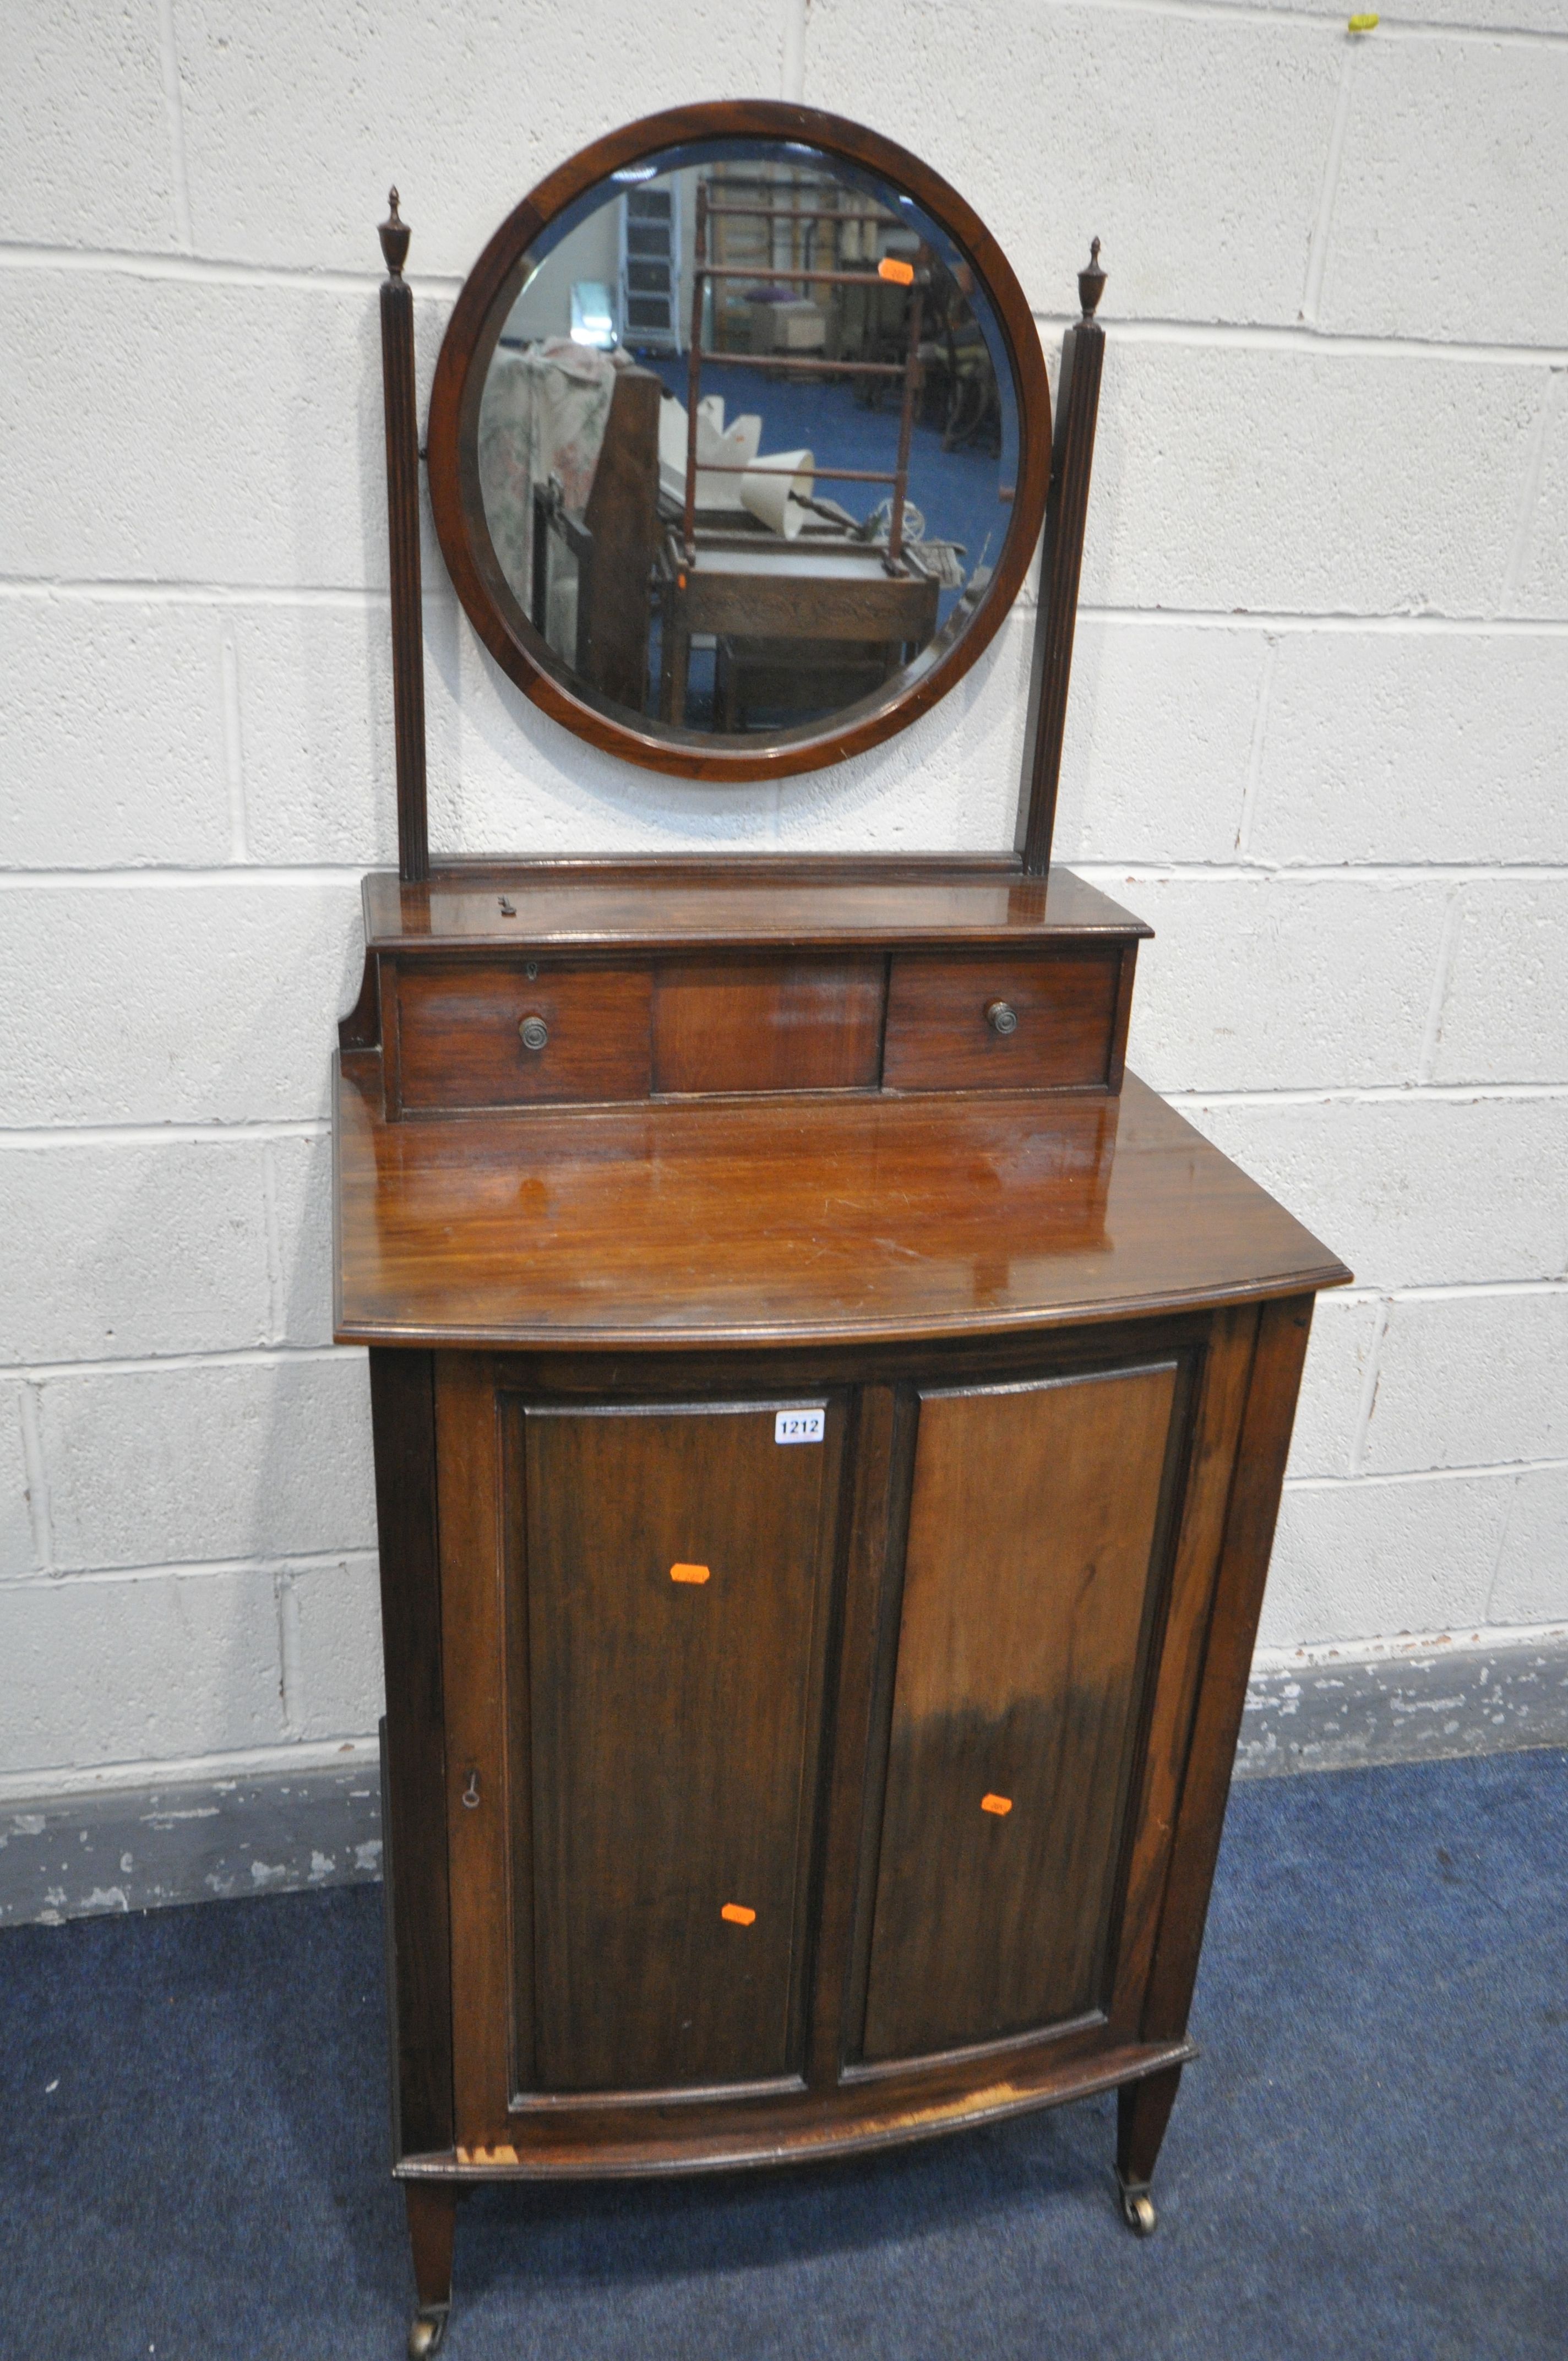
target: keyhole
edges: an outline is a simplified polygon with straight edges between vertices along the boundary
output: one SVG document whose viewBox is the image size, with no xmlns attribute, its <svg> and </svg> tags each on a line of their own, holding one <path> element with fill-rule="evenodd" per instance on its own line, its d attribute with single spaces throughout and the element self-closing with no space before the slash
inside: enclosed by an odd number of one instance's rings
<svg viewBox="0 0 1568 2361">
<path fill-rule="evenodd" d="M 470 1771 L 466 1786 L 462 1796 L 463 1805 L 468 1808 L 477 1808 L 480 1803 L 479 1782 L 479 1775 L 476 1768 Z"/>
</svg>

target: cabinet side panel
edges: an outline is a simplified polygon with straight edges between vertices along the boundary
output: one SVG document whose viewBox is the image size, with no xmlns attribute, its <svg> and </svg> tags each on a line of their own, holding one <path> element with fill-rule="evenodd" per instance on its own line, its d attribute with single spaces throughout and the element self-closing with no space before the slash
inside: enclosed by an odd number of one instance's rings
<svg viewBox="0 0 1568 2361">
<path fill-rule="evenodd" d="M 537 2088 L 545 2092 L 691 2087 L 774 2078 L 797 2068 L 789 2031 L 801 1876 L 809 1853 L 801 1819 L 817 1783 L 807 1763 L 827 1446 L 776 1442 L 774 1409 L 677 1411 L 526 1411 L 526 1558 L 531 1694 Z"/>
<path fill-rule="evenodd" d="M 1212 1616 L 1144 2016 L 1148 2037 L 1185 2031 L 1223 1826 L 1313 1307 L 1310 1295 L 1275 1301 L 1261 1307 L 1215 1587 Z"/>
<path fill-rule="evenodd" d="M 379 1545 L 386 1702 L 385 1782 L 388 1850 L 396 1861 L 396 1883 L 390 1894 L 390 1944 L 396 1964 L 396 2054 L 391 2064 L 398 2086 L 401 2151 L 407 2155 L 446 2148 L 453 2138 L 449 1927 L 440 1598 L 436 1525 L 434 1403 L 432 1356 L 423 1353 L 373 1349 L 369 1356 Z"/>
<path fill-rule="evenodd" d="M 1118 1861 L 1117 1827 L 1136 1720 L 1137 1691 L 1179 1372 L 1169 1362 L 1129 1371 L 923 1398 L 920 1408 L 867 2002 L 865 2060 L 909 2057 L 1058 2023 L 1093 2008 Z"/>
<path fill-rule="evenodd" d="M 531 1675 L 528 1632 L 526 1509 L 526 1436 L 523 1406 L 514 1396 L 503 1393 L 500 1400 L 506 1648 L 506 1781 L 510 1883 L 510 1949 L 511 2048 L 509 2097 L 536 2086 L 532 1763 Z"/>
<path fill-rule="evenodd" d="M 494 1364 L 484 1355 L 454 1353 L 435 1356 L 442 1575 L 442 1640 L 446 1703 L 447 1774 L 445 1802 L 452 1885 L 453 2072 L 455 2136 L 460 2148 L 492 2145 L 506 2136 L 509 2088 L 508 1995 L 510 1980 L 507 1769 L 504 1730 L 505 1642 L 499 1408 Z"/>
<path fill-rule="evenodd" d="M 1157 1660 L 1151 1667 L 1152 1709 L 1139 1790 L 1133 1807 L 1133 1833 L 1111 2012 L 1113 2033 L 1127 2041 L 1137 2039 L 1208 1640 L 1210 1617 L 1257 1326 L 1255 1306 L 1230 1307 L 1212 1316 L 1201 1368 L 1166 1614 Z"/>
</svg>

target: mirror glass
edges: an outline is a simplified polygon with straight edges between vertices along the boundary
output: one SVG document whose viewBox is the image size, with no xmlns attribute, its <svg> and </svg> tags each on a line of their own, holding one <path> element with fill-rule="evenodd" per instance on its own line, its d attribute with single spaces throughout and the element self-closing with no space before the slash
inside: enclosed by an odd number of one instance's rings
<svg viewBox="0 0 1568 2361">
<path fill-rule="evenodd" d="M 935 668 L 975 619 L 1009 531 L 1017 471 L 1019 394 L 995 305 L 948 230 L 889 180 L 807 144 L 758 137 L 695 139 L 610 173 L 555 216 L 521 257 L 495 302 L 500 323 L 478 402 L 477 486 L 496 564 L 518 608 L 545 645 L 539 658 L 577 698 L 652 737 L 750 747 L 807 736 L 880 708 Z"/>
</svg>

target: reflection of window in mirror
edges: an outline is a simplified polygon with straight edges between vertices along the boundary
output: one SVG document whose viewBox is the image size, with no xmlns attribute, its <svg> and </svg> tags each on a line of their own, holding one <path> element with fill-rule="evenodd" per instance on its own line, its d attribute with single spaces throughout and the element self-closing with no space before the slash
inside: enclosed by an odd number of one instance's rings
<svg viewBox="0 0 1568 2361">
<path fill-rule="evenodd" d="M 479 422 L 479 476 L 486 522 L 501 575 L 571 686 L 646 726 L 742 738 L 817 728 L 886 697 L 890 685 L 929 669 L 968 624 L 1004 541 L 1017 463 L 1017 399 L 1006 346 L 992 302 L 946 231 L 905 194 L 862 170 L 796 145 L 705 142 L 612 173 L 552 224 L 525 258 L 486 379 Z"/>
</svg>

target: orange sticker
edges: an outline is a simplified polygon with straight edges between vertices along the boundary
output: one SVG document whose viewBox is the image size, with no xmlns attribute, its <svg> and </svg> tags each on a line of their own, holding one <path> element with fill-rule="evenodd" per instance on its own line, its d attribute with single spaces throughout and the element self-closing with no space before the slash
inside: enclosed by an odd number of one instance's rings
<svg viewBox="0 0 1568 2361">
<path fill-rule="evenodd" d="M 912 264 L 889 255 L 878 262 L 878 276 L 884 280 L 904 286 L 913 285 L 916 274 Z"/>
<path fill-rule="evenodd" d="M 992 1793 L 989 1793 L 981 1798 L 981 1809 L 1000 1817 L 1007 1815 L 1013 1807 L 1011 1799 Z"/>
<path fill-rule="evenodd" d="M 723 1920 L 740 1926 L 750 1926 L 755 1922 L 756 1912 L 751 1908 L 734 1903 L 729 1903 L 721 1906 L 720 1916 Z"/>
<path fill-rule="evenodd" d="M 671 1566 L 670 1573 L 671 1578 L 674 1582 L 698 1585 L 705 1584 L 710 1579 L 710 1568 L 705 1565 L 676 1563 Z"/>
</svg>

